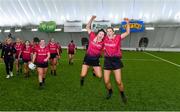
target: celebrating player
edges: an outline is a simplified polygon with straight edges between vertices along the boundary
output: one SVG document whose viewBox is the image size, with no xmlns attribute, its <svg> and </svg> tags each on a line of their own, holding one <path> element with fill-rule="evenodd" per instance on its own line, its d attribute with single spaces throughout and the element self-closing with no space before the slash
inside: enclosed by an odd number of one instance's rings
<svg viewBox="0 0 180 112">
<path fill-rule="evenodd" d="M 89 66 L 92 66 L 94 70 L 95 75 L 99 78 L 103 77 L 102 76 L 102 71 L 101 67 L 99 63 L 99 58 L 101 54 L 101 50 L 103 49 L 103 39 L 105 35 L 106 34 L 104 30 L 102 29 L 97 32 L 97 34 L 96 34 L 93 32 L 92 31 L 90 27 L 91 27 L 92 22 L 96 17 L 97 16 L 92 16 L 86 27 L 87 30 L 89 35 L 89 45 L 85 55 L 82 67 L 80 78 L 80 81 L 81 87 L 84 83 L 84 79 L 87 74 Z"/>
<path fill-rule="evenodd" d="M 115 79 L 118 86 L 121 97 L 124 103 L 126 103 L 127 99 L 124 93 L 124 88 L 121 77 L 121 69 L 123 66 L 122 62 L 121 61 L 122 54 L 121 49 L 121 40 L 125 38 L 130 32 L 129 21 L 130 20 L 126 18 L 125 20 L 127 24 L 126 31 L 126 32 L 120 35 L 116 34 L 114 34 L 114 31 L 112 27 L 107 28 L 107 35 L 104 39 L 104 48 L 105 52 L 104 57 L 105 57 L 104 64 L 104 79 L 106 87 L 106 88 L 108 91 L 107 99 L 108 99 L 112 96 L 113 90 L 112 92 L 112 87 L 110 81 L 110 75 L 112 70 L 114 73 Z"/>
</svg>

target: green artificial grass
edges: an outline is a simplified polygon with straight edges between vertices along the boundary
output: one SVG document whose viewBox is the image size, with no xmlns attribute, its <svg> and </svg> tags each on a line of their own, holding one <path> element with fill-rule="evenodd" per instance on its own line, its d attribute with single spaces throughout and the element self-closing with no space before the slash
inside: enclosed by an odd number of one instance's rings
<svg viewBox="0 0 180 112">
<path fill-rule="evenodd" d="M 6 74 L 4 65 L 2 62 L 0 65 L 0 111 L 9 110 L 24 111 L 28 110 L 32 111 L 37 110 L 51 111 L 62 110 L 73 110 L 77 111 L 82 110 L 87 110 L 91 111 L 94 110 L 103 111 L 130 110 L 143 110 L 141 111 L 150 110 L 148 111 L 155 110 L 167 111 L 170 110 L 180 110 L 180 72 L 180 68 L 168 63 L 141 52 L 127 51 L 123 51 L 123 56 L 122 60 L 124 64 L 124 68 L 122 70 L 122 78 L 125 88 L 125 93 L 128 98 L 128 102 L 125 106 L 121 101 L 116 83 L 115 84 L 113 73 L 111 76 L 111 80 L 114 92 L 112 98 L 108 100 L 105 99 L 106 95 L 106 90 L 103 81 L 104 80 L 100 81 L 92 75 L 92 68 L 90 68 L 83 87 L 80 87 L 80 77 L 81 67 L 83 59 L 85 52 L 84 50 L 78 50 L 75 56 L 74 64 L 69 66 L 67 57 L 66 50 L 64 50 L 61 58 L 58 65 L 57 76 L 50 75 L 50 68 L 47 75 L 45 88 L 42 90 L 38 90 L 38 82 L 37 75 L 36 71 L 31 72 L 31 78 L 24 78 L 23 74 L 7 79 L 5 78 Z M 180 59 L 179 57 L 180 53 L 158 52 L 148 52 L 157 56 L 175 63 L 180 65 Z M 101 63 L 103 66 L 103 58 L 101 58 Z"/>
</svg>

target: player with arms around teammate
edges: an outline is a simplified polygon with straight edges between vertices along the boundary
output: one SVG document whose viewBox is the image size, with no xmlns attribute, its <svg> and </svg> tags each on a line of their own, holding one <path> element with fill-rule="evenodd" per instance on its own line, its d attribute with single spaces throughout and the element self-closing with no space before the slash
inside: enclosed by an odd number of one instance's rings
<svg viewBox="0 0 180 112">
<path fill-rule="evenodd" d="M 97 16 L 92 16 L 87 25 L 86 28 L 88 32 L 89 36 L 89 45 L 85 55 L 82 67 L 80 78 L 80 82 L 81 86 L 83 86 L 85 77 L 87 75 L 88 69 L 91 65 L 93 67 L 95 75 L 99 78 L 101 79 L 102 77 L 102 71 L 99 60 L 101 53 L 101 52 L 103 48 L 103 39 L 106 33 L 105 32 L 103 29 L 99 30 L 98 31 L 96 35 L 93 31 L 92 33 L 92 31 L 90 27 L 91 27 L 92 22 L 96 17 Z"/>
<path fill-rule="evenodd" d="M 16 51 L 16 48 L 15 50 L 14 46 L 12 42 L 12 39 L 8 37 L 8 38 L 5 39 L 5 42 L 2 48 L 1 57 L 4 61 L 7 75 L 6 78 L 9 78 L 13 76 L 13 69 L 14 57 L 13 56 Z"/>
<path fill-rule="evenodd" d="M 127 24 L 126 31 L 120 35 L 114 33 L 114 31 L 112 27 L 107 28 L 107 35 L 104 39 L 104 58 L 105 56 L 104 65 L 104 80 L 106 88 L 108 91 L 107 97 L 105 98 L 109 99 L 112 95 L 113 92 L 112 87 L 110 81 L 110 76 L 112 70 L 114 73 L 115 79 L 118 86 L 119 91 L 123 102 L 126 103 L 127 101 L 127 99 L 124 92 L 124 88 L 121 75 L 121 68 L 123 67 L 123 63 L 121 61 L 122 56 L 121 47 L 121 40 L 125 38 L 130 32 L 129 20 L 127 17 L 125 20 Z"/>
</svg>

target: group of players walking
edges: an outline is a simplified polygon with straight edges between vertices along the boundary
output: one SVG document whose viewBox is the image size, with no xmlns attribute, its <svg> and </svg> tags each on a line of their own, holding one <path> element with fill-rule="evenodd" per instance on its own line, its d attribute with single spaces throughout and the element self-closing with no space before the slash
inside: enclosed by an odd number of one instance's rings
<svg viewBox="0 0 180 112">
<path fill-rule="evenodd" d="M 44 39 L 40 39 L 36 37 L 33 39 L 36 41 L 31 42 L 28 40 L 24 41 L 24 42 L 18 38 L 17 38 L 15 43 L 14 41 L 13 43 L 12 38 L 7 37 L 5 40 L 2 47 L 1 58 L 2 59 L 4 60 L 6 71 L 6 78 L 9 78 L 13 76 L 13 68 L 14 62 L 15 60 L 16 70 L 16 75 L 19 75 L 23 70 L 24 77 L 28 78 L 30 75 L 30 70 L 28 66 L 30 63 L 34 63 L 37 67 L 38 78 L 39 82 L 39 87 L 42 88 L 44 87 L 45 79 L 47 72 L 48 66 L 48 62 L 50 62 L 51 74 L 52 75 L 57 75 L 56 70 L 57 63 L 59 58 L 60 58 L 62 51 L 61 47 L 59 43 L 55 42 L 54 38 L 51 38 L 48 44 L 46 44 Z M 76 47 L 72 40 L 68 46 L 68 54 L 72 57 L 73 57 Z M 73 59 L 69 57 L 70 63 L 73 63 Z"/>
</svg>

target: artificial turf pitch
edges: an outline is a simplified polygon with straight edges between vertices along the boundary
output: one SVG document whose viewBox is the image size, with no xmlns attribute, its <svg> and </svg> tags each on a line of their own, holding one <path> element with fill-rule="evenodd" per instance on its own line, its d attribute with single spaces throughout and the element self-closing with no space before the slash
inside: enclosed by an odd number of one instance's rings
<svg viewBox="0 0 180 112">
<path fill-rule="evenodd" d="M 103 81 L 104 80 L 100 81 L 92 75 L 92 69 L 90 68 L 83 87 L 80 87 L 79 77 L 81 69 L 82 62 L 85 52 L 85 51 L 79 49 L 75 55 L 74 65 L 69 65 L 68 63 L 66 51 L 64 50 L 61 58 L 58 65 L 57 76 L 50 75 L 50 69 L 47 75 L 45 88 L 42 90 L 38 90 L 38 83 L 36 71 L 31 72 L 31 78 L 25 78 L 21 73 L 19 76 L 15 76 L 9 79 L 5 78 L 6 74 L 4 65 L 2 62 L 0 65 L 0 110 L 46 110 L 44 111 L 53 110 L 104 110 L 160 110 L 180 110 L 180 67 L 174 65 L 151 56 L 143 52 L 127 51 L 123 51 L 123 56 L 122 60 L 124 64 L 124 68 L 122 70 L 122 78 L 125 88 L 125 92 L 128 98 L 128 102 L 125 106 L 122 102 L 119 95 L 118 89 L 114 80 L 113 73 L 111 76 L 111 80 L 114 92 L 112 98 L 108 100 L 105 99 L 106 95 L 105 87 Z M 154 55 L 174 63 L 178 65 L 180 64 L 180 53 L 158 52 L 148 52 Z M 103 64 L 103 57 L 101 60 L 101 64 Z"/>
</svg>

